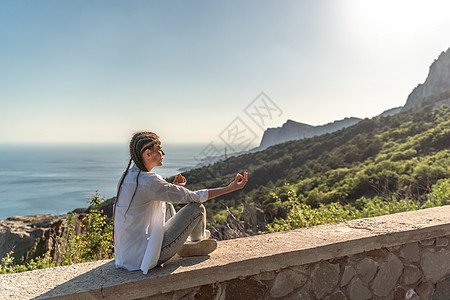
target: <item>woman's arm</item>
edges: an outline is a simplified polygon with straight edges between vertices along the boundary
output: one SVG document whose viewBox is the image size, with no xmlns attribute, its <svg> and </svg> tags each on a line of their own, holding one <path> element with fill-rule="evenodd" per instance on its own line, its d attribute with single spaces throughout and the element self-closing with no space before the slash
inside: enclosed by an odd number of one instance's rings
<svg viewBox="0 0 450 300">
<path fill-rule="evenodd" d="M 208 200 L 212 199 L 219 196 L 235 191 L 243 188 L 246 184 L 248 180 L 248 173 L 244 171 L 244 175 L 242 175 L 238 173 L 236 176 L 235 180 L 227 186 L 225 187 L 216 188 L 212 189 L 208 189 Z"/>
<path fill-rule="evenodd" d="M 244 175 L 242 175 L 238 173 L 236 176 L 235 180 L 227 186 L 218 188 L 208 189 L 208 196 L 207 200 L 209 200 L 228 193 L 244 188 L 248 180 L 248 173 L 244 171 Z M 186 184 L 186 178 L 180 174 L 178 174 L 174 179 L 173 184 L 184 187 Z"/>
</svg>

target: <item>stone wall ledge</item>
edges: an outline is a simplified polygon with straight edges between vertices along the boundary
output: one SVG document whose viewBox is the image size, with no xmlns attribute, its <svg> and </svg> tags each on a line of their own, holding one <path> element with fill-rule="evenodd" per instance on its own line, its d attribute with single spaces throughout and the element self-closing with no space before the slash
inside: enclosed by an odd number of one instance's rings
<svg viewBox="0 0 450 300">
<path fill-rule="evenodd" d="M 132 272 L 115 268 L 114 260 L 108 260 L 13 274 L 0 275 L 0 299 L 34 299 L 55 298 L 88 299 L 107 297 L 113 299 L 133 299 L 142 298 L 255 275 L 262 273 L 323 261 L 332 261 L 341 257 L 354 255 L 377 249 L 386 248 L 450 235 L 450 206 L 434 208 L 371 218 L 354 220 L 336 224 L 324 225 L 284 232 L 262 235 L 219 242 L 217 250 L 207 257 L 180 258 L 176 256 L 163 266 L 153 269 L 146 276 L 139 271 Z"/>
</svg>

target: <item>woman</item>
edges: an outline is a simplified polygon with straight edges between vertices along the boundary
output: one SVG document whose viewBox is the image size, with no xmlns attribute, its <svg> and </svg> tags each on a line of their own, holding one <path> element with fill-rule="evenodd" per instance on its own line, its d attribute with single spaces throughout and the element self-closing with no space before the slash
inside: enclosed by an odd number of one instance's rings
<svg viewBox="0 0 450 300">
<path fill-rule="evenodd" d="M 171 185 L 158 174 L 151 172 L 153 168 L 162 165 L 164 154 L 159 137 L 154 132 L 138 132 L 132 138 L 130 144 L 130 160 L 126 169 L 120 180 L 114 210 L 114 234 L 116 266 L 131 270 L 142 270 L 145 275 L 150 269 L 165 262 L 178 252 L 181 256 L 206 255 L 217 249 L 217 242 L 209 238 L 209 233 L 206 229 L 206 212 L 204 207 L 201 203 L 221 195 L 243 188 L 247 182 L 247 171 L 243 175 L 237 174 L 235 180 L 226 187 L 193 191 L 184 188 L 187 180 L 179 173 Z M 187 203 L 177 214 L 171 203 Z M 188 237 L 190 237 L 190 242 L 185 244 Z M 135 164 L 130 168 L 132 160 Z"/>
</svg>

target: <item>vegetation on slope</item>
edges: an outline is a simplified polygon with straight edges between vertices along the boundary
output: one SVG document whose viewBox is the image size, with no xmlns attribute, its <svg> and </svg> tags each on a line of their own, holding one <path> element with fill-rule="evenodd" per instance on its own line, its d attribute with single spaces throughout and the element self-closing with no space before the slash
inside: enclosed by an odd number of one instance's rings
<svg viewBox="0 0 450 300">
<path fill-rule="evenodd" d="M 419 112 L 409 111 L 385 118 L 366 119 L 355 125 L 337 132 L 304 140 L 292 141 L 273 146 L 263 151 L 230 158 L 212 165 L 187 172 L 185 176 L 190 180 L 190 189 L 225 185 L 237 171 L 248 170 L 250 179 L 245 189 L 206 203 L 209 215 L 222 216 L 227 206 L 237 208 L 242 202 L 283 205 L 289 205 L 289 191 L 295 192 L 296 201 L 317 208 L 322 205 L 338 202 L 343 205 L 354 204 L 363 196 L 370 200 L 376 196 L 388 199 L 393 195 L 398 199 L 408 199 L 422 203 L 434 184 L 440 179 L 449 178 L 450 116 L 448 107 L 432 110 L 428 108 Z"/>
</svg>

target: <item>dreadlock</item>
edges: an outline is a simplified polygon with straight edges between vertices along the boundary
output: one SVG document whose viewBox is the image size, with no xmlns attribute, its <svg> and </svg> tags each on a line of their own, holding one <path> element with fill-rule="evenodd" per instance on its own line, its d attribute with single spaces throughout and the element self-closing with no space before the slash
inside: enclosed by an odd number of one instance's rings
<svg viewBox="0 0 450 300">
<path fill-rule="evenodd" d="M 125 213 L 127 213 L 131 205 L 131 203 L 136 193 L 139 181 L 139 176 L 142 171 L 146 172 L 148 171 L 143 162 L 142 155 L 146 149 L 152 150 L 154 146 L 159 144 L 159 136 L 152 132 L 139 132 L 134 134 L 130 142 L 130 159 L 128 163 L 127 167 L 120 181 L 117 192 L 116 198 L 114 204 L 113 214 L 113 218 L 114 218 L 116 207 L 120 192 L 123 182 L 129 170 L 132 160 L 139 169 L 139 172 L 136 178 L 136 186 L 128 207 Z"/>
</svg>

